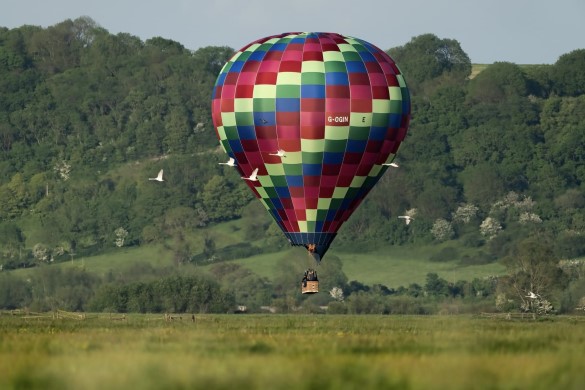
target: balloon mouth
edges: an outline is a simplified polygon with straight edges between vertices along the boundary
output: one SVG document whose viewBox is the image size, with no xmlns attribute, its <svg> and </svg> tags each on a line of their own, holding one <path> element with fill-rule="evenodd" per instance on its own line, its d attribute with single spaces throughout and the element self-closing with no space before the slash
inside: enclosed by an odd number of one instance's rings
<svg viewBox="0 0 585 390">
<path fill-rule="evenodd" d="M 329 245 L 325 245 L 307 244 L 309 245 L 305 245 L 305 247 L 308 251 L 309 255 L 313 257 L 314 260 L 318 263 L 320 263 L 321 259 L 322 258 L 329 247 Z"/>
<path fill-rule="evenodd" d="M 292 232 L 284 232 L 292 246 L 304 246 L 318 264 L 328 250 L 331 243 L 334 239 L 337 233 L 315 232 L 310 233 Z"/>
</svg>

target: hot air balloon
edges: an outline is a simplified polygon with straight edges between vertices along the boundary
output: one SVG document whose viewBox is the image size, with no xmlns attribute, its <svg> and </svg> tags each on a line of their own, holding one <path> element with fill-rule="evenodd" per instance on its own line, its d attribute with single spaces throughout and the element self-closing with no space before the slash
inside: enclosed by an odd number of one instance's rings
<svg viewBox="0 0 585 390">
<path fill-rule="evenodd" d="M 244 180 L 277 223 L 293 246 L 305 246 L 317 261 L 321 260 L 341 227 L 388 168 L 396 153 L 407 132 L 411 109 L 409 92 L 400 70 L 388 54 L 364 40 L 334 33 L 292 32 L 259 39 L 238 50 L 221 70 L 214 87 L 212 99 L 212 117 L 221 146 L 237 163 L 236 167 L 243 178 L 253 177 L 258 180 Z"/>
</svg>

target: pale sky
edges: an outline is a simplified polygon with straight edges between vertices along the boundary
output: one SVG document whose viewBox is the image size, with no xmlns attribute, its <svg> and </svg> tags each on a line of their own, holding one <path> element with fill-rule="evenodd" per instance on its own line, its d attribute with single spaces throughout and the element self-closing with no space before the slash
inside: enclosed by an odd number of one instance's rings
<svg viewBox="0 0 585 390">
<path fill-rule="evenodd" d="M 257 39 L 285 32 L 334 32 L 363 39 L 385 50 L 408 43 L 414 37 L 431 32 L 442 39 L 453 39 L 458 41 L 473 63 L 492 63 L 498 61 L 506 61 L 518 64 L 553 64 L 563 54 L 585 47 L 585 0 L 326 0 L 91 0 L 0 0 L 0 26 L 11 28 L 27 25 L 47 27 L 69 19 L 88 16 L 112 34 L 128 33 L 144 40 L 158 36 L 176 41 L 192 50 L 207 46 L 228 46 L 236 50 Z"/>
</svg>

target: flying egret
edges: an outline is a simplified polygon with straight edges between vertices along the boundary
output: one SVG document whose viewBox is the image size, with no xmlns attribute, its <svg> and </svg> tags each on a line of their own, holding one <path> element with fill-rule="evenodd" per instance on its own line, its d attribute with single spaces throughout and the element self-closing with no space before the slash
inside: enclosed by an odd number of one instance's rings
<svg viewBox="0 0 585 390">
<path fill-rule="evenodd" d="M 269 155 L 281 157 L 286 157 L 285 152 L 283 149 L 278 149 L 276 153 L 270 153 Z"/>
<path fill-rule="evenodd" d="M 249 177 L 242 177 L 242 179 L 247 180 L 254 181 L 258 181 L 257 175 L 258 171 L 258 168 L 256 168 Z"/>
<path fill-rule="evenodd" d="M 158 174 L 156 178 L 149 178 L 149 180 L 152 180 L 162 182 L 164 181 L 163 176 L 163 169 L 161 169 Z"/>
<path fill-rule="evenodd" d="M 386 166 L 390 166 L 396 168 L 397 168 L 400 166 L 396 163 L 392 162 L 390 163 L 384 163 L 381 165 Z"/>
<path fill-rule="evenodd" d="M 413 220 L 415 219 L 407 215 L 405 216 L 398 216 L 398 218 L 406 220 L 405 221 L 406 225 L 409 225 L 412 219 Z"/>
<path fill-rule="evenodd" d="M 236 166 L 235 159 L 230 157 L 228 161 L 229 162 L 221 162 L 218 164 L 222 165 L 226 165 L 232 167 Z"/>
</svg>

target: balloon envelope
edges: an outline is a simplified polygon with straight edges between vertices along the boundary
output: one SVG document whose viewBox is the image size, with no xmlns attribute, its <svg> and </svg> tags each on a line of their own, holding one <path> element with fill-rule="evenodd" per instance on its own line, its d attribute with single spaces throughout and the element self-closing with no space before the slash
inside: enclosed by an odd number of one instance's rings
<svg viewBox="0 0 585 390">
<path fill-rule="evenodd" d="M 260 39 L 237 51 L 220 72 L 212 95 L 212 118 L 222 147 L 229 156 L 235 159 L 242 177 L 249 177 L 256 168 L 258 181 L 245 180 L 275 220 L 293 245 L 303 245 L 319 259 L 325 254 L 337 232 L 387 169 L 383 164 L 392 160 L 406 134 L 410 117 L 410 97 L 405 81 L 394 61 L 382 50 L 363 40 L 332 33 L 299 33 L 281 34 Z"/>
</svg>

